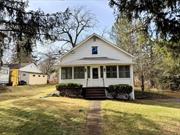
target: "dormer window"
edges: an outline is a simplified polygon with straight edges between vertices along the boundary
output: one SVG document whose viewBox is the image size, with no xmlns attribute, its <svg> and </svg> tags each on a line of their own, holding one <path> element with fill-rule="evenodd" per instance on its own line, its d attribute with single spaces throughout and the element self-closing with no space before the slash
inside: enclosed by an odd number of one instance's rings
<svg viewBox="0 0 180 135">
<path fill-rule="evenodd" d="M 92 54 L 98 54 L 98 47 L 96 46 L 92 46 Z"/>
</svg>

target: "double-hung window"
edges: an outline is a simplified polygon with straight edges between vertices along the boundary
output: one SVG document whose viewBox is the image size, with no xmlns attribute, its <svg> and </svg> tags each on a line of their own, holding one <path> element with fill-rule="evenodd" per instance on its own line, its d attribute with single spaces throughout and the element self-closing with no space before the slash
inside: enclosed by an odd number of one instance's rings
<svg viewBox="0 0 180 135">
<path fill-rule="evenodd" d="M 92 54 L 98 54 L 98 46 L 92 46 Z"/>
<path fill-rule="evenodd" d="M 81 67 L 74 67 L 74 79 L 84 79 L 85 77 L 85 69 L 82 65 Z"/>
<path fill-rule="evenodd" d="M 119 66 L 119 78 L 130 78 L 130 66 Z"/>
<path fill-rule="evenodd" d="M 72 67 L 62 67 L 61 70 L 61 79 L 72 79 Z"/>
<path fill-rule="evenodd" d="M 117 78 L 117 66 L 106 66 L 106 77 L 109 78 Z"/>
</svg>

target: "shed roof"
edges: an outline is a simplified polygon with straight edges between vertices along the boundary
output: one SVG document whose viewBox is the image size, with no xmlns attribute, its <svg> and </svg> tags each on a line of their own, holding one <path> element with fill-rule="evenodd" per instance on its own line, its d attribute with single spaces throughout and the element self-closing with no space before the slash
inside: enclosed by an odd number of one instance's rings
<svg viewBox="0 0 180 135">
<path fill-rule="evenodd" d="M 42 71 L 33 63 L 32 63 L 28 65 L 19 69 L 19 70 L 23 72 L 36 73 L 42 73 Z"/>
</svg>

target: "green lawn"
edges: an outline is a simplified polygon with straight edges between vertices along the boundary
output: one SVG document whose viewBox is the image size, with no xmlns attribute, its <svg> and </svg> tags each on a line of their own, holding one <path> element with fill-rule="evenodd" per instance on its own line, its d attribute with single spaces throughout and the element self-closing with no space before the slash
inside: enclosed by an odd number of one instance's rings
<svg viewBox="0 0 180 135">
<path fill-rule="evenodd" d="M 108 100 L 102 102 L 102 120 L 103 134 L 106 135 L 180 135 L 180 130 L 179 132 L 180 124 L 180 102 L 164 100 L 137 100 L 134 102 L 129 102 L 112 101 Z"/>
<path fill-rule="evenodd" d="M 74 99 L 59 97 L 46 97 L 47 94 L 52 92 L 55 90 L 55 86 L 23 86 L 19 87 L 14 87 L 11 92 L 1 93 L 0 96 L 0 135 L 83 135 L 85 131 L 86 116 L 87 110 L 89 105 L 87 101 L 79 99 Z"/>
<path fill-rule="evenodd" d="M 55 86 L 51 85 L 47 86 L 46 85 L 42 86 L 27 86 L 9 87 L 10 91 L 0 93 L 0 135 L 85 135 L 86 125 L 86 118 L 89 105 L 91 101 L 80 99 L 67 98 L 59 97 L 47 97 L 47 95 L 55 90 Z M 179 129 L 180 125 L 180 97 L 178 92 L 174 93 L 170 92 L 171 93 L 146 93 L 152 98 L 137 100 L 130 102 L 116 101 L 106 100 L 102 101 L 102 127 L 103 131 L 102 135 L 170 135 L 180 135 Z M 162 97 L 162 99 L 158 98 Z"/>
</svg>

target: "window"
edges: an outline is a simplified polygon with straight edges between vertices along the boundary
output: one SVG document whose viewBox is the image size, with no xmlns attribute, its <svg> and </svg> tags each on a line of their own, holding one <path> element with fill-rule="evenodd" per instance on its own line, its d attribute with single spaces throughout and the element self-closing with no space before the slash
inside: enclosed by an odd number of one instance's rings
<svg viewBox="0 0 180 135">
<path fill-rule="evenodd" d="M 98 47 L 96 46 L 92 46 L 92 54 L 98 54 Z"/>
<path fill-rule="evenodd" d="M 90 78 L 90 66 L 88 66 L 87 69 L 87 77 Z"/>
<path fill-rule="evenodd" d="M 33 75 L 34 78 L 36 75 Z"/>
<path fill-rule="evenodd" d="M 85 68 L 83 67 L 74 67 L 74 78 L 77 79 L 84 79 L 85 77 Z"/>
<path fill-rule="evenodd" d="M 103 77 L 103 66 L 100 66 L 100 73 L 102 79 Z"/>
<path fill-rule="evenodd" d="M 42 76 L 45 77 L 45 75 Z"/>
<path fill-rule="evenodd" d="M 119 66 L 119 78 L 130 78 L 130 67 L 128 66 Z"/>
<path fill-rule="evenodd" d="M 117 78 L 117 66 L 106 66 L 106 77 L 109 78 Z"/>
<path fill-rule="evenodd" d="M 61 70 L 61 79 L 72 79 L 72 67 L 62 67 Z"/>
<path fill-rule="evenodd" d="M 37 75 L 40 77 L 41 77 L 41 75 Z"/>
<path fill-rule="evenodd" d="M 26 76 L 26 74 L 23 74 L 23 76 Z"/>
</svg>

